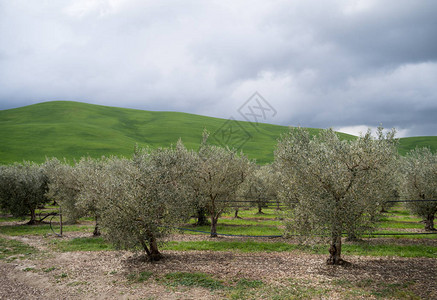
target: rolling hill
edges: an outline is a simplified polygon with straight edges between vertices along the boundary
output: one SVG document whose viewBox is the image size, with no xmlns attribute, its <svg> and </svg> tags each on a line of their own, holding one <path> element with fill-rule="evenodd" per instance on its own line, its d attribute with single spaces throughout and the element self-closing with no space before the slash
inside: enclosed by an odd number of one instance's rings
<svg viewBox="0 0 437 300">
<path fill-rule="evenodd" d="M 289 129 L 285 126 L 262 124 L 254 125 L 248 122 L 228 120 L 178 112 L 157 112 L 111 107 L 68 101 L 55 101 L 36 104 L 28 106 L 0 111 L 0 163 L 10 163 L 15 161 L 30 160 L 37 162 L 44 162 L 45 156 L 72 159 L 88 155 L 94 157 L 116 155 L 131 156 L 135 145 L 155 147 L 165 147 L 176 143 L 180 137 L 188 148 L 197 149 L 204 128 L 211 132 L 211 139 L 213 143 L 242 149 L 250 158 L 256 159 L 258 163 L 267 163 L 272 161 L 274 147 L 279 136 Z M 434 150 L 437 149 L 437 137 L 425 137 L 401 139 L 400 152 L 404 153 L 418 144 L 431 146 Z M 338 133 L 342 139 L 354 139 L 352 135 Z M 318 129 L 309 129 L 314 134 L 318 133 Z"/>
</svg>

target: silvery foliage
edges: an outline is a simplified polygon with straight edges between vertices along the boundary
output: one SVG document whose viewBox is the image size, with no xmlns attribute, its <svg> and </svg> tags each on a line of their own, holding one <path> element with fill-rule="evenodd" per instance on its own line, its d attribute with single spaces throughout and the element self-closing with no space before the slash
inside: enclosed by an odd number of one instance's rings
<svg viewBox="0 0 437 300">
<path fill-rule="evenodd" d="M 437 154 L 433 153 L 427 148 L 417 148 L 409 152 L 407 156 L 403 159 L 402 168 L 403 178 L 402 193 L 405 198 L 409 200 L 437 200 Z M 426 230 L 434 230 L 434 225 L 433 221 L 437 210 L 437 202 L 408 202 L 407 207 L 415 214 L 423 218 L 426 224 Z"/>
<path fill-rule="evenodd" d="M 276 183 L 277 177 L 277 173 L 274 169 L 272 165 L 257 166 L 253 163 L 246 179 L 240 186 L 238 193 L 240 201 L 252 201 L 250 206 L 257 207 L 260 214 L 262 208 L 267 206 L 271 202 L 277 199 L 277 193 L 278 187 Z"/>
<path fill-rule="evenodd" d="M 96 188 L 89 188 L 89 196 L 98 198 L 102 216 L 102 225 L 107 231 L 107 237 L 116 247 L 124 249 L 142 249 L 149 253 L 157 250 L 155 242 L 173 230 L 172 226 L 179 225 L 182 221 L 187 221 L 192 211 L 190 191 L 186 187 L 186 173 L 191 170 L 190 160 L 191 152 L 187 151 L 180 141 L 175 148 L 154 150 L 148 149 L 136 150 L 133 159 L 111 158 L 104 161 L 99 178 L 95 183 Z"/>
<path fill-rule="evenodd" d="M 35 210 L 39 206 L 49 201 L 45 195 L 47 188 L 48 179 L 40 165 L 30 162 L 24 162 L 22 163 L 16 163 L 12 165 L 4 166 L 0 167 L 0 202 L 1 208 L 12 213 L 14 216 L 24 216 L 29 213 L 31 214 L 31 219 L 29 223 L 34 223 L 36 220 Z"/>
<path fill-rule="evenodd" d="M 53 158 L 45 162 L 44 167 L 50 179 L 49 188 L 47 196 L 56 201 L 61 206 L 63 215 L 66 216 L 66 221 L 70 223 L 75 223 L 80 217 L 91 216 L 96 219 L 96 226 L 95 235 L 99 235 L 98 224 L 98 220 L 100 217 L 100 212 L 98 203 L 104 196 L 95 191 L 101 186 L 101 181 L 104 177 L 101 170 L 106 158 L 96 159 L 88 157 L 82 157 L 79 161 L 72 166 L 64 160 L 62 163 L 57 159 Z"/>
<path fill-rule="evenodd" d="M 100 235 L 99 222 L 101 218 L 101 208 L 104 204 L 106 195 L 101 191 L 107 179 L 107 175 L 104 167 L 109 159 L 105 157 L 101 157 L 100 159 L 96 159 L 88 157 L 84 157 L 74 166 L 75 174 L 80 186 L 80 191 L 76 200 L 75 206 L 82 216 L 85 215 L 92 216 L 95 220 L 95 228 L 93 233 L 94 237 Z"/>
<path fill-rule="evenodd" d="M 47 159 L 44 165 L 44 169 L 49 179 L 49 189 L 47 193 L 47 197 L 55 201 L 62 209 L 62 213 L 67 223 L 74 223 L 87 212 L 79 209 L 76 205 L 80 192 L 81 182 L 79 181 L 77 167 L 71 165 L 66 161 L 61 162 L 57 158 Z"/>
<path fill-rule="evenodd" d="M 287 224 L 287 233 L 303 235 L 305 240 L 331 239 L 331 243 L 337 242 L 341 248 L 341 233 L 346 233 L 357 236 L 374 229 L 376 220 L 381 210 L 381 205 L 390 195 L 393 184 L 392 174 L 395 167 L 395 149 L 394 130 L 384 135 L 382 127 L 378 129 L 377 138 L 372 138 L 370 131 L 353 141 L 340 140 L 336 133 L 331 129 L 321 131 L 318 136 L 311 137 L 307 130 L 300 128 L 294 128 L 279 141 L 275 154 L 275 162 L 282 174 L 284 187 L 281 196 L 284 202 L 292 209 Z"/>
<path fill-rule="evenodd" d="M 191 182 L 191 186 L 198 190 L 203 204 L 211 218 L 211 235 L 216 237 L 216 227 L 217 221 L 221 214 L 230 208 L 230 202 L 236 198 L 237 191 L 240 185 L 245 179 L 250 169 L 250 163 L 247 157 L 241 153 L 239 154 L 232 150 L 209 144 L 208 139 L 209 134 L 205 131 L 203 134 L 203 139 L 198 152 L 198 157 L 195 163 L 196 167 Z"/>
</svg>

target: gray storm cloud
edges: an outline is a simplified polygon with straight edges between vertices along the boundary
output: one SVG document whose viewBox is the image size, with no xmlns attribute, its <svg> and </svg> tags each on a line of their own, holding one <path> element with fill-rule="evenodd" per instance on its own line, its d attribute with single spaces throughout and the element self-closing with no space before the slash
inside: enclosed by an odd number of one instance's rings
<svg viewBox="0 0 437 300">
<path fill-rule="evenodd" d="M 239 119 L 237 109 L 257 90 L 278 112 L 274 117 L 264 121 L 277 124 L 316 127 L 331 127 L 353 133 L 382 124 L 386 127 L 396 127 L 402 135 L 437 135 L 437 89 L 437 2 L 431 1 L 211 1 L 132 1 L 128 0 L 22 1 L 0 0 L 0 110 L 44 101 L 69 100 L 150 110 L 174 110 L 226 118 L 232 116 Z"/>
</svg>

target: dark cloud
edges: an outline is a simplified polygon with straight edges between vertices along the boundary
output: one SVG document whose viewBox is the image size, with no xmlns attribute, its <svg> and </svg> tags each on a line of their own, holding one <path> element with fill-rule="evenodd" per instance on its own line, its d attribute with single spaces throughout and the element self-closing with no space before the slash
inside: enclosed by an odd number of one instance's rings
<svg viewBox="0 0 437 300">
<path fill-rule="evenodd" d="M 239 117 L 237 110 L 255 91 L 259 91 L 279 113 L 266 121 L 279 124 L 339 128 L 356 133 L 367 126 L 398 127 L 402 135 L 435 135 L 437 131 L 435 118 L 437 98 L 437 3 L 430 1 L 371 1 L 223 1 L 217 2 L 195 1 L 159 1 L 121 0 L 117 1 L 81 0 L 56 2 L 36 1 L 29 2 L 0 0 L 0 109 L 53 100 L 70 100 L 143 109 L 182 111 L 220 117 Z"/>
</svg>

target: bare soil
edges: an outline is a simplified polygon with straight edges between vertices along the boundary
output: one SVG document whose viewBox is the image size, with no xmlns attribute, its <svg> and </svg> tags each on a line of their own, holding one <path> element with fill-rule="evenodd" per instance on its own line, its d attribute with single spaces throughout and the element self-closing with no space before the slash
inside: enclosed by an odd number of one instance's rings
<svg viewBox="0 0 437 300">
<path fill-rule="evenodd" d="M 143 262 L 135 253 L 124 251 L 70 252 L 60 253 L 48 246 L 49 240 L 57 237 L 27 236 L 12 237 L 1 236 L 5 238 L 12 238 L 38 248 L 43 253 L 31 260 L 16 260 L 10 263 L 0 262 L 0 299 L 221 299 L 229 297 L 229 292 L 224 290 L 213 291 L 203 288 L 169 287 L 156 280 L 170 272 L 200 272 L 209 274 L 214 278 L 228 282 L 235 279 L 261 280 L 268 285 L 280 287 L 291 280 L 298 282 L 305 282 L 313 287 L 321 289 L 324 293 L 309 296 L 313 298 L 326 298 L 330 299 L 345 298 L 350 284 L 366 282 L 392 284 L 407 284 L 414 294 L 425 299 L 437 299 L 437 259 L 425 258 L 380 257 L 350 256 L 345 257 L 352 265 L 345 267 L 325 265 L 326 255 L 304 254 L 300 252 L 260 253 L 221 252 L 213 251 L 164 251 L 165 259 L 154 263 Z M 138 274 L 145 271 L 154 273 L 149 279 L 143 282 L 129 282 L 129 274 Z M 205 236 L 187 235 L 175 235 L 171 239 L 182 240 L 200 240 L 211 239 Z M 65 234 L 67 239 L 86 235 L 90 233 L 73 232 Z M 375 243 L 391 242 L 392 239 L 377 239 Z M 424 243 L 435 245 L 436 240 L 420 240 Z M 406 238 L 403 243 L 413 243 Z M 372 294 L 365 298 L 375 298 Z M 270 298 L 267 294 L 261 298 Z M 394 239 L 398 244 L 400 239 Z M 338 282 L 345 282 L 344 286 Z"/>
</svg>

